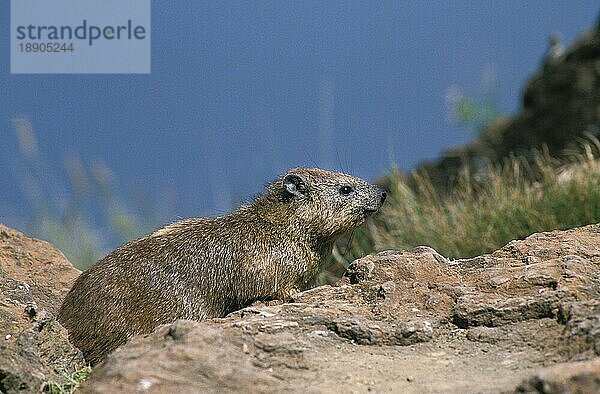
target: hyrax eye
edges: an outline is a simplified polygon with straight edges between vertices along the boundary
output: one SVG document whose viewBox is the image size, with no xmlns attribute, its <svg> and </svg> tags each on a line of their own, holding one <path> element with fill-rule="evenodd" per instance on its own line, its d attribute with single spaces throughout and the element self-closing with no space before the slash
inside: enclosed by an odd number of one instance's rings
<svg viewBox="0 0 600 394">
<path fill-rule="evenodd" d="M 354 188 L 350 186 L 345 185 L 345 186 L 340 187 L 339 191 L 341 195 L 347 196 L 353 193 L 354 192 Z"/>
</svg>

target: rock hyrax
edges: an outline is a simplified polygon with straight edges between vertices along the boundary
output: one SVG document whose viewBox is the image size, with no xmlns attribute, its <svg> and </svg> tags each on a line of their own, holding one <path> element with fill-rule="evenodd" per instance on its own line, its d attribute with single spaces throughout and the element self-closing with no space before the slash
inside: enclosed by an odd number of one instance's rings
<svg viewBox="0 0 600 394">
<path fill-rule="evenodd" d="M 109 254 L 79 276 L 63 303 L 57 319 L 67 328 L 72 343 L 82 350 L 88 362 L 94 364 L 133 335 L 152 332 L 158 325 L 172 322 L 177 319 L 201 319 L 223 316 L 259 300 L 286 298 L 293 292 L 308 288 L 331 253 L 334 242 L 340 235 L 361 225 L 368 216 L 378 211 L 387 196 L 382 189 L 350 175 L 311 168 L 297 168 L 289 171 L 267 186 L 266 191 L 228 215 L 211 218 L 191 218 L 170 224 L 144 237 L 125 244 Z"/>
</svg>

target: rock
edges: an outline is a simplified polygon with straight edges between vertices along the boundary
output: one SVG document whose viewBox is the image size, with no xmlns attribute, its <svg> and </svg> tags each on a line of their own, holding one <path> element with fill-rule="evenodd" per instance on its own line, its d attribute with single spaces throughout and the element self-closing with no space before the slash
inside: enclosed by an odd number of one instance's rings
<svg viewBox="0 0 600 394">
<path fill-rule="evenodd" d="M 589 358 L 600 355 L 600 300 L 596 299 L 578 301 L 569 303 L 562 305 L 558 317 L 560 322 L 565 325 L 570 340 L 571 350 L 572 354 L 578 354 L 582 358 Z"/>
<path fill-rule="evenodd" d="M 30 238 L 16 231 L 0 225 L 0 393 L 8 393 L 39 392 L 47 381 L 62 382 L 71 371 L 84 365 L 81 353 L 68 342 L 66 330 L 54 319 L 64 297 L 72 283 L 79 274 L 59 251 L 48 243 Z"/>
<path fill-rule="evenodd" d="M 521 241 L 513 241 L 494 253 L 470 259 L 449 261 L 431 248 L 421 247 L 408 251 L 386 251 L 354 261 L 343 278 L 333 286 L 322 286 L 294 295 L 293 302 L 258 303 L 223 318 L 198 322 L 181 320 L 158 328 L 152 335 L 134 337 L 95 368 L 91 378 L 80 387 L 83 393 L 144 392 L 152 393 L 173 392 L 365 392 L 595 392 L 599 391 L 600 319 L 600 224 L 576 229 L 535 234 Z M 68 373 L 84 365 L 80 353 L 68 343 L 65 330 L 53 319 L 62 299 L 78 273 L 53 246 L 0 225 L 0 389 L 1 393 L 40 392 L 47 380 L 64 381 Z"/>
<path fill-rule="evenodd" d="M 596 393 L 600 392 L 600 359 L 596 359 L 588 361 L 560 364 L 540 370 L 517 387 L 515 393 L 542 393 L 546 394 L 573 393 Z"/>
<path fill-rule="evenodd" d="M 255 392 L 265 392 L 278 384 L 278 379 L 257 365 L 258 361 L 247 356 L 244 350 L 245 336 L 232 336 L 230 331 L 220 329 L 219 324 L 201 325 L 196 322 L 182 320 L 166 326 L 161 326 L 152 336 L 144 338 L 135 338 L 130 344 L 134 353 L 122 348 L 118 349 L 108 358 L 107 363 L 112 363 L 124 356 L 131 362 L 125 371 L 119 371 L 115 369 L 99 369 L 94 371 L 95 383 L 84 388 L 81 392 L 165 392 L 194 393 L 220 390 L 241 391 L 250 387 Z M 259 335 L 252 351 L 258 351 L 267 355 L 280 354 L 282 350 L 288 351 L 288 343 L 268 341 L 261 342 Z M 154 341 L 160 342 L 161 346 L 147 346 Z M 154 367 L 147 365 L 150 359 Z M 198 330 L 202 330 L 202 335 L 198 335 Z"/>
<path fill-rule="evenodd" d="M 526 150 L 532 147 L 539 148 L 545 142 L 551 153 L 555 154 L 576 143 L 576 137 L 584 137 L 586 132 L 599 136 L 600 114 L 597 109 L 600 104 L 600 72 L 597 65 L 600 58 L 600 24 L 595 29 L 583 35 L 579 39 L 565 54 L 563 59 L 545 67 L 528 82 L 523 97 L 523 109 L 501 133 L 505 141 L 510 141 L 510 144 L 499 145 L 503 150 L 498 152 L 499 155 L 505 155 L 512 151 Z"/>
<path fill-rule="evenodd" d="M 365 257 L 352 263 L 345 277 L 334 286 L 322 286 L 295 295 L 292 303 L 257 304 L 222 318 L 199 322 L 181 321 L 161 327 L 151 335 L 133 338 L 96 367 L 92 376 L 80 389 L 85 393 L 132 392 L 332 392 L 338 391 L 451 392 L 473 392 L 526 391 L 549 387 L 556 392 L 574 387 L 597 388 L 597 366 L 578 362 L 600 356 L 600 224 L 581 228 L 535 234 L 522 241 L 514 241 L 492 254 L 465 260 L 448 261 L 432 249 L 423 247 L 410 251 L 389 251 Z M 576 371 L 563 374 L 555 373 L 554 367 L 562 371 Z"/>
<path fill-rule="evenodd" d="M 452 189 L 460 174 L 466 166 L 473 175 L 485 174 L 487 163 L 501 164 L 513 155 L 533 159 L 535 151 L 546 149 L 551 156 L 558 157 L 577 151 L 582 140 L 589 140 L 589 136 L 600 139 L 600 23 L 588 32 L 584 34 L 559 59 L 541 66 L 538 72 L 531 77 L 524 89 L 522 109 L 511 117 L 499 119 L 491 124 L 470 144 L 450 150 L 437 160 L 423 163 L 416 171 L 428 173 L 435 187 L 442 191 Z M 389 180 L 381 180 L 382 184 L 387 184 Z"/>
</svg>

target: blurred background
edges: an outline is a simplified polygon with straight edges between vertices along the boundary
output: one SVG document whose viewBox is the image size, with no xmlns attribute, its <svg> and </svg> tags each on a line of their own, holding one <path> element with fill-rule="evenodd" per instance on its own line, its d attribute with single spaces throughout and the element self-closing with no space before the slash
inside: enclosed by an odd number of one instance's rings
<svg viewBox="0 0 600 394">
<path fill-rule="evenodd" d="M 78 267 L 85 267 L 119 244 L 178 218 L 222 214 L 250 198 L 285 169 L 297 166 L 315 166 L 352 173 L 372 181 L 411 171 L 422 163 L 438 158 L 448 149 L 473 142 L 494 120 L 507 118 L 522 109 L 526 82 L 544 67 L 553 48 L 561 55 L 582 33 L 595 27 L 600 9 L 597 1 L 463 1 L 441 2 L 407 1 L 378 2 L 338 1 L 207 2 L 181 1 L 171 3 L 152 1 L 152 72 L 148 75 L 10 75 L 8 39 L 1 40 L 0 87 L 0 222 L 55 243 Z M 0 30 L 8 37 L 9 1 L 0 2 Z M 377 243 L 376 231 L 368 237 L 367 252 Z"/>
</svg>

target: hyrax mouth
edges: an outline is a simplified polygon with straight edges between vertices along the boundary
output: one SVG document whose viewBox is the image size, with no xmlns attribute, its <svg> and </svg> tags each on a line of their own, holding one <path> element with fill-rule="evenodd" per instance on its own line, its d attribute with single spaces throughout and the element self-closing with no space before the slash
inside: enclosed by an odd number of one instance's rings
<svg viewBox="0 0 600 394">
<path fill-rule="evenodd" d="M 364 215 L 367 216 L 371 216 L 378 212 L 382 206 L 386 199 L 387 195 L 386 191 L 378 187 L 377 186 L 376 194 L 375 198 L 377 199 L 373 206 L 368 206 L 364 208 Z"/>
<path fill-rule="evenodd" d="M 371 216 L 375 214 L 379 211 L 379 208 L 372 209 L 370 208 L 365 208 L 363 212 L 365 216 Z"/>
</svg>

